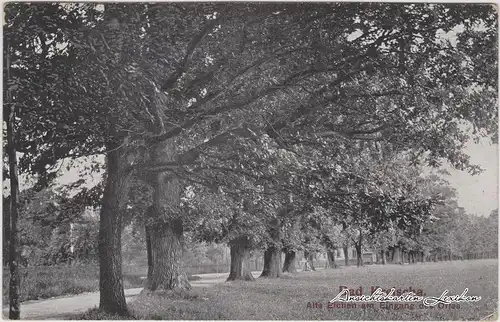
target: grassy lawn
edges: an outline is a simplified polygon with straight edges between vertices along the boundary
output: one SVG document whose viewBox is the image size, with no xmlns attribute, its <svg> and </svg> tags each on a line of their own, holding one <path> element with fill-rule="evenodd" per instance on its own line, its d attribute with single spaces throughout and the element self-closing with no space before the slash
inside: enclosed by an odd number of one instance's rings
<svg viewBox="0 0 500 322">
<path fill-rule="evenodd" d="M 478 260 L 406 265 L 367 266 L 360 268 L 353 267 L 300 273 L 277 280 L 259 279 L 255 282 L 238 282 L 224 283 L 205 288 L 196 288 L 186 294 L 172 293 L 149 295 L 139 295 L 128 305 L 136 319 L 188 319 L 273 320 L 277 319 L 290 320 L 311 320 L 315 319 L 338 320 L 479 320 L 486 317 L 491 320 L 497 316 L 498 288 L 497 276 L 498 260 Z M 461 294 L 465 288 L 469 288 L 469 295 L 478 295 L 482 297 L 481 301 L 474 303 L 460 303 L 459 308 L 389 309 L 380 308 L 380 304 L 376 303 L 374 308 L 327 308 L 328 301 L 338 294 L 340 285 L 350 288 L 363 288 L 363 294 L 370 294 L 371 286 L 379 286 L 383 288 L 420 289 L 428 296 L 440 296 L 445 289 L 449 289 L 451 295 Z M 77 318 L 94 319 L 110 319 L 113 317 L 102 315 L 95 309 Z M 323 308 L 308 308 L 308 303 L 321 303 Z"/>
<path fill-rule="evenodd" d="M 21 301 L 51 298 L 52 297 L 75 294 L 94 291 L 98 291 L 99 287 L 99 268 L 97 264 L 79 264 L 71 266 L 65 265 L 21 268 L 21 286 L 20 293 Z M 125 288 L 141 287 L 143 282 L 140 277 L 134 274 L 128 275 L 124 273 L 124 280 Z M 7 268 L 3 269 L 3 304 L 7 306 L 8 300 L 9 272 Z"/>
</svg>

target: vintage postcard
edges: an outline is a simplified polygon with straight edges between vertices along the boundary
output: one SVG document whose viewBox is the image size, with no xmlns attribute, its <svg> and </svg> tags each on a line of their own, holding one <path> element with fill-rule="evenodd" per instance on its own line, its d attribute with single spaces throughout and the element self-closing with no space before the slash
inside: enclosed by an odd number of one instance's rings
<svg viewBox="0 0 500 322">
<path fill-rule="evenodd" d="M 268 320 L 498 320 L 498 7 L 495 3 L 281 2 L 8 2 L 4 4 L 3 37 L 3 319 Z"/>
</svg>

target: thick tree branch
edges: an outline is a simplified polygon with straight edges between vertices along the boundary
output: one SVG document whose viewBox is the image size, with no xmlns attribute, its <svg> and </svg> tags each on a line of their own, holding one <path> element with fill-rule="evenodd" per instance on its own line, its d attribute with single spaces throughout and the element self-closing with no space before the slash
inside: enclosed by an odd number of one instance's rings
<svg viewBox="0 0 500 322">
<path fill-rule="evenodd" d="M 185 152 L 178 157 L 176 161 L 152 165 L 147 166 L 142 168 L 144 171 L 155 172 L 169 171 L 173 168 L 176 168 L 183 165 L 193 164 L 202 152 L 211 147 L 224 144 L 233 138 L 237 137 L 251 139 L 257 139 L 256 134 L 252 130 L 245 128 L 236 128 L 220 134 L 205 142 Z"/>
<path fill-rule="evenodd" d="M 201 41 L 215 26 L 219 21 L 221 19 L 211 19 L 205 26 L 201 31 L 201 32 L 194 36 L 191 40 L 186 49 L 186 52 L 182 60 L 177 67 L 174 73 L 162 84 L 161 89 L 162 91 L 166 91 L 173 87 L 174 83 L 175 84 L 185 71 L 190 57 Z"/>
</svg>

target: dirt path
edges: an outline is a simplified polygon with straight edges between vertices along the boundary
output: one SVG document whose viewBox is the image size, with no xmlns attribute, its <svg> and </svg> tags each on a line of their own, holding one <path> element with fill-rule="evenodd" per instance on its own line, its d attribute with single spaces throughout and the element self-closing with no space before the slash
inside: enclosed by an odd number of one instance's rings
<svg viewBox="0 0 500 322">
<path fill-rule="evenodd" d="M 99 292 L 91 292 L 71 296 L 61 297 L 51 299 L 27 301 L 21 304 L 21 319 L 30 320 L 58 320 L 67 318 L 67 316 L 77 313 L 82 313 L 89 309 L 98 306 L 99 300 Z M 228 274 L 201 274 L 202 280 L 192 281 L 191 283 L 193 287 L 209 287 L 215 284 L 224 282 Z M 142 288 L 125 289 L 125 294 L 128 301 L 132 300 L 135 296 L 141 292 Z M 2 314 L 4 319 L 8 319 L 8 308 L 3 308 Z"/>
</svg>

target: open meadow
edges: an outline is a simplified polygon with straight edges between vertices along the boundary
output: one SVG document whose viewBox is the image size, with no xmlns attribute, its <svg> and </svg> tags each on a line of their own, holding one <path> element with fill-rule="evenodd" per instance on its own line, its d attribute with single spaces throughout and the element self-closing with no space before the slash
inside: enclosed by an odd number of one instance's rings
<svg viewBox="0 0 500 322">
<path fill-rule="evenodd" d="M 270 320 L 449 320 L 480 320 L 484 318 L 491 320 L 495 318 L 498 306 L 498 260 L 477 260 L 475 261 L 459 261 L 405 265 L 372 265 L 359 268 L 353 267 L 321 270 L 288 275 L 280 279 L 258 279 L 254 282 L 230 282 L 215 284 L 211 287 L 197 288 L 185 293 L 170 293 L 150 295 L 142 294 L 130 300 L 130 310 L 136 319 L 157 319 Z M 384 309 L 376 302 L 373 308 L 363 308 L 359 305 L 355 308 L 328 308 L 328 302 L 338 294 L 340 285 L 358 289 L 361 285 L 364 294 L 369 294 L 372 285 L 387 288 L 422 290 L 426 296 L 440 296 L 446 288 L 452 295 L 461 294 L 465 288 L 469 289 L 469 295 L 478 295 L 483 298 L 477 303 L 461 303 L 453 308 L 447 307 L 404 309 Z M 96 308 L 81 316 L 73 316 L 79 319 L 111 319 L 113 316 L 101 314 Z"/>
</svg>

